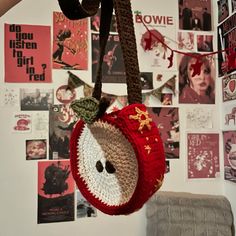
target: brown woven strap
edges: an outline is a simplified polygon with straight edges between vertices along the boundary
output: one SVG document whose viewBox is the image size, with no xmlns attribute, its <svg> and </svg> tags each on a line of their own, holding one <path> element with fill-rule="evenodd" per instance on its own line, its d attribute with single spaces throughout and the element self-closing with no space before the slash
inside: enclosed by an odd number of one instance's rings
<svg viewBox="0 0 236 236">
<path fill-rule="evenodd" d="M 126 73 L 127 90 L 128 96 L 128 100 L 129 104 L 138 103 L 142 103 L 141 84 L 139 69 L 138 59 L 137 54 L 136 40 L 135 35 L 133 21 L 131 5 L 131 0 L 114 0 L 114 5 L 119 35 L 122 49 L 125 67 Z"/>
<path fill-rule="evenodd" d="M 73 20 L 95 15 L 98 10 L 101 1 L 101 13 L 100 36 L 100 52 L 99 63 L 97 71 L 96 80 L 93 95 L 96 99 L 100 100 L 101 96 L 102 82 L 102 68 L 103 58 L 105 53 L 105 49 L 109 33 L 113 7 L 113 3 L 114 5 L 118 29 L 121 45 L 125 67 L 126 75 L 127 88 L 128 100 L 129 104 L 138 103 L 142 103 L 141 84 L 138 61 L 137 52 L 136 41 L 134 29 L 131 5 L 130 0 L 82 0 L 82 3 L 80 4 L 79 0 L 58 0 L 62 11 L 66 17 Z"/>
</svg>

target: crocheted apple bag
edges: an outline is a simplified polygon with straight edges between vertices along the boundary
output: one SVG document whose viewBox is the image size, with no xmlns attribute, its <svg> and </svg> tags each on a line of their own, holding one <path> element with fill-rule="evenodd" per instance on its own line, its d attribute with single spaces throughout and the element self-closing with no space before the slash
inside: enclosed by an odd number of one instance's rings
<svg viewBox="0 0 236 236">
<path fill-rule="evenodd" d="M 143 205 L 161 186 L 163 181 L 165 170 L 165 159 L 162 141 L 159 134 L 158 128 L 152 120 L 146 108 L 142 103 L 141 90 L 141 82 L 139 74 L 139 69 L 135 36 L 132 15 L 131 4 L 129 0 L 84 0 L 81 4 L 76 0 L 71 1 L 67 0 L 59 0 L 60 7 L 65 15 L 70 19 L 78 19 L 93 15 L 97 12 L 99 6 L 101 2 L 100 39 L 100 59 L 97 71 L 96 81 L 92 97 L 88 98 L 83 98 L 72 102 L 71 106 L 80 119 L 74 127 L 70 141 L 70 158 L 72 173 L 78 188 L 86 199 L 95 207 L 105 213 L 111 215 L 129 214 L 140 209 Z M 106 44 L 109 34 L 110 25 L 113 9 L 114 6 L 125 67 L 126 72 L 127 92 L 129 105 L 118 111 L 110 113 L 105 112 L 106 108 L 109 104 L 105 98 L 101 98 L 102 76 L 102 67 Z"/>
</svg>

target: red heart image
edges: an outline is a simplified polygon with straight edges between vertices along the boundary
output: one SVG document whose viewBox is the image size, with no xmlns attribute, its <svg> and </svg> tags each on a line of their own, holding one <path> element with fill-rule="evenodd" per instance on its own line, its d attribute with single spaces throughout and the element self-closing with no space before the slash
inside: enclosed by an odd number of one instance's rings
<svg viewBox="0 0 236 236">
<path fill-rule="evenodd" d="M 233 93 L 236 87 L 236 81 L 235 80 L 231 80 L 229 83 L 229 90 Z"/>
</svg>

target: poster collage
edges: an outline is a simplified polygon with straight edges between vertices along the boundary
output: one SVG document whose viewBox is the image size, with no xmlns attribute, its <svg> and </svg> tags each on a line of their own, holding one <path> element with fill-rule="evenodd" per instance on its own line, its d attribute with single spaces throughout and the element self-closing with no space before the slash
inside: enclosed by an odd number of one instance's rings
<svg viewBox="0 0 236 236">
<path fill-rule="evenodd" d="M 218 11 L 218 24 L 217 28 L 218 40 L 218 51 L 223 51 L 217 55 L 219 56 L 218 61 L 219 65 L 218 70 L 219 76 L 222 76 L 222 85 L 223 115 L 222 119 L 223 123 L 222 126 L 223 132 L 224 154 L 224 176 L 225 180 L 236 182 L 236 139 L 235 141 L 236 133 L 235 125 L 236 111 L 236 106 L 235 102 L 236 96 L 235 90 L 236 86 L 236 72 L 235 74 L 236 66 L 236 25 L 235 27 L 236 19 L 236 0 L 229 1 L 225 0 L 217 1 Z"/>
<path fill-rule="evenodd" d="M 236 106 L 234 105 L 236 97 L 236 61 L 231 59 L 235 52 L 235 26 L 236 0 L 217 0 L 218 12 L 218 24 L 215 30 L 213 26 L 213 8 L 211 0 L 178 0 L 178 19 L 168 14 L 162 14 L 154 8 L 154 12 L 136 9 L 133 14 L 139 61 L 149 61 L 140 65 L 143 103 L 147 106 L 151 116 L 158 126 L 163 141 L 166 158 L 166 175 L 171 171 L 171 160 L 180 158 L 180 115 L 185 116 L 187 133 L 186 137 L 187 153 L 187 179 L 213 179 L 218 177 L 220 172 L 219 153 L 221 143 L 219 143 L 220 135 L 213 130 L 213 108 L 215 104 L 215 84 L 216 72 L 218 63 L 218 73 L 222 82 L 222 90 L 224 117 L 225 122 L 223 126 L 225 180 L 236 182 Z M 0 96 L 1 106 L 17 108 L 12 117 L 11 132 L 32 134 L 32 138 L 25 140 L 25 161 L 36 161 L 38 166 L 38 224 L 45 223 L 71 221 L 85 217 L 97 217 L 97 211 L 81 194 L 75 185 L 70 168 L 69 154 L 69 143 L 72 130 L 77 118 L 70 107 L 70 103 L 77 98 L 91 95 L 93 89 L 90 82 L 95 82 L 99 53 L 99 37 L 100 11 L 90 18 L 72 21 L 67 19 L 62 12 L 52 12 L 53 27 L 22 24 L 5 24 L 5 84 L 22 83 L 22 88 L 13 88 L 6 86 Z M 125 84 L 125 70 L 115 16 L 113 15 L 106 51 L 103 61 L 103 83 L 112 84 Z M 56 89 L 46 89 L 40 86 L 34 89 L 27 88 L 26 83 L 47 84 L 52 84 L 52 69 L 59 70 L 66 70 L 68 74 L 68 81 L 76 81 L 76 88 L 68 89 L 68 84 L 62 84 Z M 107 112 L 115 111 L 127 105 L 127 99 L 125 95 L 121 95 L 105 94 L 111 98 L 111 104 Z M 88 80 L 79 78 L 76 74 L 76 70 L 91 71 L 92 78 Z M 200 61 L 200 70 L 195 71 L 194 66 Z M 186 114 L 181 114 L 181 107 L 186 107 Z M 218 38 L 214 39 L 214 30 L 218 31 Z M 214 54 L 217 47 L 223 53 Z M 51 43 L 51 29 L 53 41 Z M 212 130 L 207 133 L 203 130 Z"/>
</svg>

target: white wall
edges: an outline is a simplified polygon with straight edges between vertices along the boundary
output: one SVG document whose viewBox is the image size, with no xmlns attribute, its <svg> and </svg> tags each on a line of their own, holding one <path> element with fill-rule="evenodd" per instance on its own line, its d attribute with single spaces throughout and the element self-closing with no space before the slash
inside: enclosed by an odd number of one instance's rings
<svg viewBox="0 0 236 236">
<path fill-rule="evenodd" d="M 75 235 L 90 236 L 94 235 L 133 236 L 144 236 L 146 224 L 145 213 L 145 207 L 141 210 L 129 216 L 108 216 L 101 213 L 95 218 L 87 218 L 65 223 L 37 224 L 37 163 L 33 161 L 25 161 L 25 138 L 24 134 L 13 134 L 10 132 L 11 126 L 11 118 L 14 108 L 0 107 L 1 111 L 0 121 L 0 148 L 1 152 L 0 177 L 0 188 L 1 192 L 0 211 L 0 236 L 30 235 L 37 236 L 54 236 Z M 18 88 L 23 87 L 32 88 L 36 86 L 42 88 L 56 88 L 61 84 L 66 83 L 67 77 L 66 71 L 53 70 L 53 83 L 45 85 L 39 84 L 4 84 L 4 23 L 8 23 L 44 25 L 52 26 L 52 11 L 58 11 L 60 10 L 56 0 L 52 1 L 42 0 L 38 1 L 30 0 L 24 0 L 0 18 L 0 48 L 1 54 L 0 75 L 0 88 L 8 86 L 11 88 Z M 171 160 L 171 173 L 167 174 L 162 190 L 177 191 L 182 191 L 198 193 L 226 194 L 231 200 L 234 211 L 236 215 L 236 204 L 234 198 L 236 192 L 234 183 L 226 183 L 223 179 L 223 174 L 218 178 L 214 180 L 199 180 L 193 181 L 187 180 L 186 161 L 186 148 L 185 111 L 185 107 L 180 105 L 181 143 L 181 151 L 179 160 Z M 177 1 L 169 0 L 164 1 L 160 0 L 152 0 L 155 4 L 148 4 L 147 8 L 172 6 L 177 15 Z M 214 128 L 214 132 L 220 132 L 219 124 L 220 124 L 219 116 L 215 115 L 213 120 Z M 80 71 L 76 73 L 83 78 L 91 78 L 91 72 Z M 142 9 L 146 3 L 136 0 L 134 2 L 137 9 Z M 222 158 L 221 159 L 221 173 L 223 173 Z M 106 85 L 105 90 L 110 91 L 110 88 Z M 217 106 L 213 106 L 216 113 L 217 111 Z M 119 88 L 113 91 L 119 92 Z M 220 91 L 218 83 L 218 91 Z"/>
</svg>

